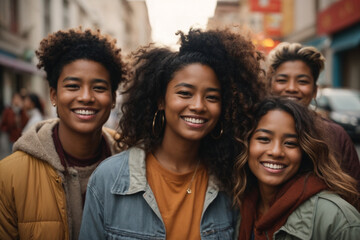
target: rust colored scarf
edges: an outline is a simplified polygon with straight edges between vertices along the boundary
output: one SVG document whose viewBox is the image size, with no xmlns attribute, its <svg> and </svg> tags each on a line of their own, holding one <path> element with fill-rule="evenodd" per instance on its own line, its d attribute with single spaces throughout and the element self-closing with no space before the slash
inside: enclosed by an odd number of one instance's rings
<svg viewBox="0 0 360 240">
<path fill-rule="evenodd" d="M 257 189 L 249 193 L 245 198 L 241 207 L 241 222 L 239 234 L 239 240 L 250 240 L 253 231 L 256 240 L 267 239 L 265 232 L 267 233 L 269 239 L 272 239 L 274 233 L 283 226 L 292 212 L 305 201 L 317 193 L 327 188 L 326 184 L 319 178 L 312 174 L 306 174 L 308 175 L 297 176 L 283 185 L 277 194 L 270 208 L 260 219 L 256 220 L 257 206 L 259 198 L 259 193 Z"/>
</svg>

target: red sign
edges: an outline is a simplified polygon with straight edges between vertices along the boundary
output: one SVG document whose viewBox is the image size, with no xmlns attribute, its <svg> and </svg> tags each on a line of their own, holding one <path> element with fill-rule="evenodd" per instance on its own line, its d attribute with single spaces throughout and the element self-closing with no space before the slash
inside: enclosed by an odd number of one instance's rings
<svg viewBox="0 0 360 240">
<path fill-rule="evenodd" d="M 317 32 L 319 35 L 324 34 L 329 34 L 334 33 L 351 25 L 355 23 L 360 21 L 360 0 L 342 0 L 333 4 L 328 8 L 318 14 L 317 21 Z"/>
<path fill-rule="evenodd" d="M 282 35 L 282 14 L 280 13 L 269 13 L 264 15 L 264 30 L 267 36 L 274 37 L 274 38 L 283 36 Z"/>
<path fill-rule="evenodd" d="M 271 13 L 277 12 L 281 12 L 281 0 L 250 0 L 250 11 L 255 12 Z"/>
</svg>

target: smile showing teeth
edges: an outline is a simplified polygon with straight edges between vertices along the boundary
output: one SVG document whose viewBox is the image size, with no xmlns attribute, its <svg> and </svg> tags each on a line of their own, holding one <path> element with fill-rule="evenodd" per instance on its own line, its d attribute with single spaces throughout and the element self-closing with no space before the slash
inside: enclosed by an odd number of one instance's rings
<svg viewBox="0 0 360 240">
<path fill-rule="evenodd" d="M 77 110 L 73 111 L 77 114 L 84 115 L 91 115 L 95 114 L 95 111 L 91 110 L 86 110 L 80 109 L 82 110 Z"/>
<path fill-rule="evenodd" d="M 287 97 L 287 99 L 294 100 L 299 100 L 299 98 L 293 97 Z"/>
<path fill-rule="evenodd" d="M 285 168 L 285 165 L 282 165 L 270 163 L 262 163 L 262 165 L 268 168 L 273 169 L 281 169 Z"/>
<path fill-rule="evenodd" d="M 196 118 L 184 117 L 184 119 L 187 123 L 188 122 L 195 124 L 201 124 L 205 122 L 205 120 Z"/>
</svg>

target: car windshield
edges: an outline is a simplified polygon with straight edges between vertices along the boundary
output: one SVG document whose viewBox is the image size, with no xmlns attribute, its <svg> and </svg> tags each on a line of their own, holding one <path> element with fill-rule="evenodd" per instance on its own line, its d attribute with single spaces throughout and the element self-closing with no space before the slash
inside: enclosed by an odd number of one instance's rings
<svg viewBox="0 0 360 240">
<path fill-rule="evenodd" d="M 330 95 L 328 96 L 332 106 L 333 106 L 334 110 L 341 111 L 360 111 L 360 101 L 359 97 L 355 94 L 343 94 L 339 93 L 339 94 Z"/>
</svg>

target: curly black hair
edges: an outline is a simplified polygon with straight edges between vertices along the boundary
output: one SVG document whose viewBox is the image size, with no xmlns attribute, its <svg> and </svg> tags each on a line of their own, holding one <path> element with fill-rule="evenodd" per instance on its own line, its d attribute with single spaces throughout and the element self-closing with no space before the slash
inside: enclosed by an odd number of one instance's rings
<svg viewBox="0 0 360 240">
<path fill-rule="evenodd" d="M 219 132 L 219 128 L 223 127 L 223 133 L 220 139 L 215 139 L 208 135 L 201 141 L 200 153 L 204 160 L 204 163 L 223 185 L 224 189 L 230 191 L 232 186 L 231 176 L 234 160 L 239 153 L 244 150 L 241 143 L 250 125 L 252 117 L 251 110 L 263 95 L 264 89 L 262 82 L 264 75 L 260 67 L 260 60 L 262 56 L 255 48 L 251 41 L 240 35 L 233 33 L 228 29 L 203 31 L 198 29 L 191 29 L 187 35 L 179 30 L 180 40 L 180 48 L 177 52 L 165 47 L 156 47 L 152 45 L 141 48 L 133 54 L 134 66 L 131 79 L 131 84 L 124 92 L 125 96 L 122 108 L 123 114 L 119 124 L 121 135 L 118 143 L 124 147 L 140 146 L 147 152 L 155 149 L 162 141 L 163 133 L 154 135 L 152 131 L 152 124 L 154 116 L 158 109 L 158 103 L 164 100 L 168 83 L 172 80 L 175 73 L 190 64 L 199 63 L 208 66 L 213 69 L 221 85 L 222 109 L 218 125 L 214 131 Z"/>
<path fill-rule="evenodd" d="M 125 63 L 121 60 L 121 49 L 116 47 L 116 40 L 107 35 L 102 35 L 99 30 L 94 31 L 90 29 L 83 30 L 80 26 L 79 28 L 58 31 L 49 35 L 40 42 L 39 49 L 35 52 L 39 60 L 37 66 L 39 69 L 43 68 L 47 75 L 47 80 L 52 88 L 57 89 L 57 82 L 64 66 L 78 59 L 85 59 L 94 61 L 100 63 L 109 71 L 112 92 L 114 95 L 118 87 L 119 83 L 126 79 L 127 68 Z"/>
</svg>

